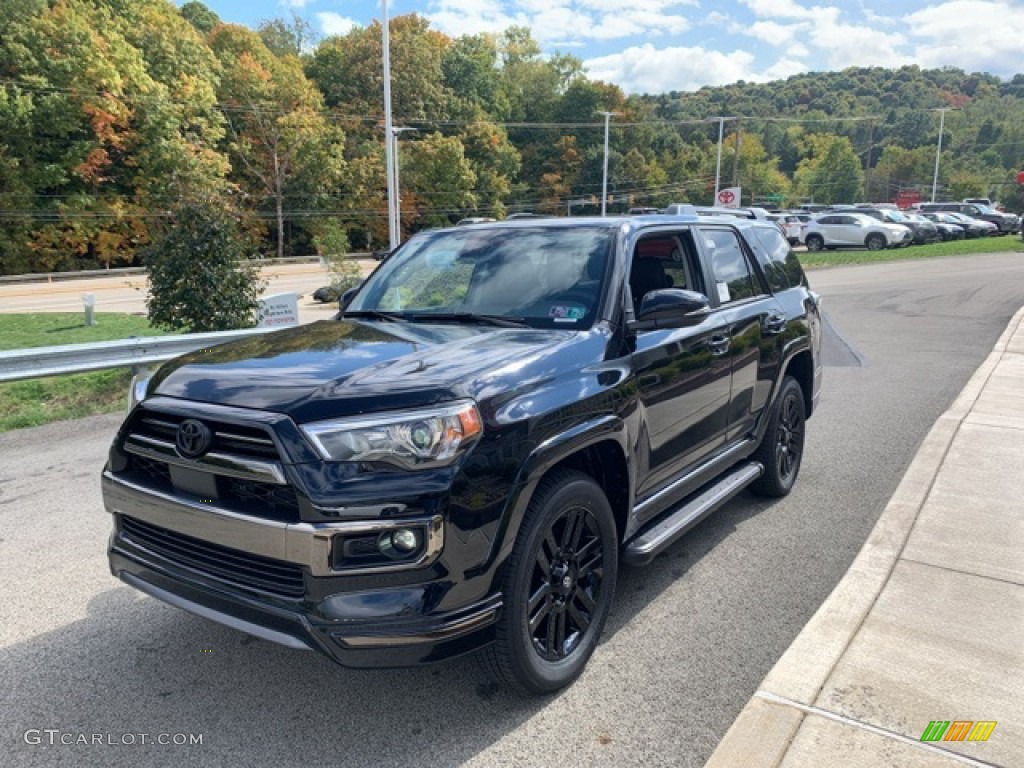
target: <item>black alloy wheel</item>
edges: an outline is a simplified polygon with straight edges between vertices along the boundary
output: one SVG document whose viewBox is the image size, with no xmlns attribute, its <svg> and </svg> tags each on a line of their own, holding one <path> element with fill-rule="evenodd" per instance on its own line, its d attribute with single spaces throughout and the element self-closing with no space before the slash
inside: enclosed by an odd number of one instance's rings
<svg viewBox="0 0 1024 768">
<path fill-rule="evenodd" d="M 521 693 L 537 695 L 552 693 L 572 683 L 581 673 L 595 649 L 609 611 L 617 577 L 619 541 L 614 516 L 603 490 L 590 476 L 575 470 L 555 470 L 543 479 L 535 491 L 520 526 L 514 549 L 504 567 L 502 582 L 503 608 L 495 628 L 495 641 L 480 654 L 485 667 L 496 680 Z"/>
<path fill-rule="evenodd" d="M 764 466 L 764 474 L 751 485 L 751 490 L 764 496 L 779 497 L 787 495 L 795 484 L 800 468 L 805 438 L 805 406 L 803 392 L 798 382 L 790 376 L 785 376 L 778 394 L 770 410 L 768 424 L 761 443 L 752 458 Z"/>
<path fill-rule="evenodd" d="M 805 239 L 805 244 L 808 251 L 815 252 L 821 251 L 824 246 L 824 239 L 819 235 L 808 235 Z"/>
<path fill-rule="evenodd" d="M 593 514 L 586 508 L 575 506 L 566 509 L 550 524 L 537 549 L 527 605 L 529 634 L 535 651 L 546 661 L 558 661 L 572 654 L 591 625 L 603 586 L 604 568 L 604 554 L 599 527 Z"/>
</svg>

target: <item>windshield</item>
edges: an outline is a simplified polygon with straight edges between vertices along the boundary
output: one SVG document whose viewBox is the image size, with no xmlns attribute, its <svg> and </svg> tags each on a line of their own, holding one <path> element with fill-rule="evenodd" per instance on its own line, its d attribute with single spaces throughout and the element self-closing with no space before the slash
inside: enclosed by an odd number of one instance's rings
<svg viewBox="0 0 1024 768">
<path fill-rule="evenodd" d="M 542 227 L 492 228 L 479 225 L 458 230 L 443 230 L 417 235 L 375 271 L 346 308 L 345 312 L 386 312 L 402 318 L 423 322 L 431 320 L 430 315 L 493 316 L 521 320 L 533 327 L 561 327 L 586 328 L 593 324 L 616 231 L 608 227 Z"/>
<path fill-rule="evenodd" d="M 999 214 L 996 210 L 986 205 L 978 204 L 977 203 L 976 207 L 980 213 L 987 215 Z"/>
</svg>

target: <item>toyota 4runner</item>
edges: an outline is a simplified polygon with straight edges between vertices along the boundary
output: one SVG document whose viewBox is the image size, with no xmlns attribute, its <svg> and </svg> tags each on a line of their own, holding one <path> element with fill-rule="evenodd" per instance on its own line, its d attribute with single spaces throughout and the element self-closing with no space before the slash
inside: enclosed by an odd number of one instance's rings
<svg viewBox="0 0 1024 768">
<path fill-rule="evenodd" d="M 478 649 L 497 678 L 529 694 L 554 691 L 574 681 L 594 650 L 609 610 L 620 564 L 645 565 L 697 522 L 746 487 L 770 497 L 788 494 L 800 471 L 806 420 L 815 409 L 821 376 L 819 304 L 786 240 L 769 221 L 662 215 L 649 217 L 528 220 L 428 231 L 411 239 L 378 267 L 332 319 L 192 352 L 133 382 L 130 413 L 115 438 L 102 478 L 104 502 L 114 521 L 108 554 L 112 572 L 127 584 L 172 605 L 294 649 L 312 649 L 353 667 L 399 666 L 439 660 Z"/>
</svg>

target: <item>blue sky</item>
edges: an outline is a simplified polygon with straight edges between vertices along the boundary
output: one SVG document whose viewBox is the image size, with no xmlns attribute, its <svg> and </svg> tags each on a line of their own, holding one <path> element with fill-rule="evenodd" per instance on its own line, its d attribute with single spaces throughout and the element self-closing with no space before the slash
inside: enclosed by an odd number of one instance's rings
<svg viewBox="0 0 1024 768">
<path fill-rule="evenodd" d="M 395 0 L 388 4 L 392 15 L 416 12 L 430 19 L 434 27 L 451 35 L 500 31 L 513 23 L 528 26 L 545 51 L 571 53 L 583 59 L 591 76 L 616 83 L 629 92 L 688 90 L 742 80 L 761 81 L 783 78 L 801 72 L 839 69 L 851 66 L 898 66 L 911 63 L 926 67 L 952 66 L 1008 77 L 1023 69 L 1020 52 L 1024 49 L 1024 2 L 1017 0 L 858 0 L 829 6 L 796 0 Z M 208 6 L 225 20 L 255 26 L 261 20 L 296 13 L 308 20 L 320 34 L 339 34 L 381 15 L 378 0 L 206 0 Z"/>
</svg>

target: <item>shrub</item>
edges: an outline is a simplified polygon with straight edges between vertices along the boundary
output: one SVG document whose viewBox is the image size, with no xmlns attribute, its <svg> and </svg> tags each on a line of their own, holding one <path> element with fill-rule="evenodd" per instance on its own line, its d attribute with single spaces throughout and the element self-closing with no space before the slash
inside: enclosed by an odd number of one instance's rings
<svg viewBox="0 0 1024 768">
<path fill-rule="evenodd" d="M 184 203 L 173 212 L 164 230 L 144 253 L 144 259 L 149 271 L 149 292 L 146 303 L 151 324 L 167 329 L 195 332 L 227 330 L 253 326 L 259 298 L 265 285 L 258 275 L 257 266 L 247 258 L 253 249 L 253 240 L 246 232 L 238 215 L 220 203 L 204 201 Z"/>
</svg>

